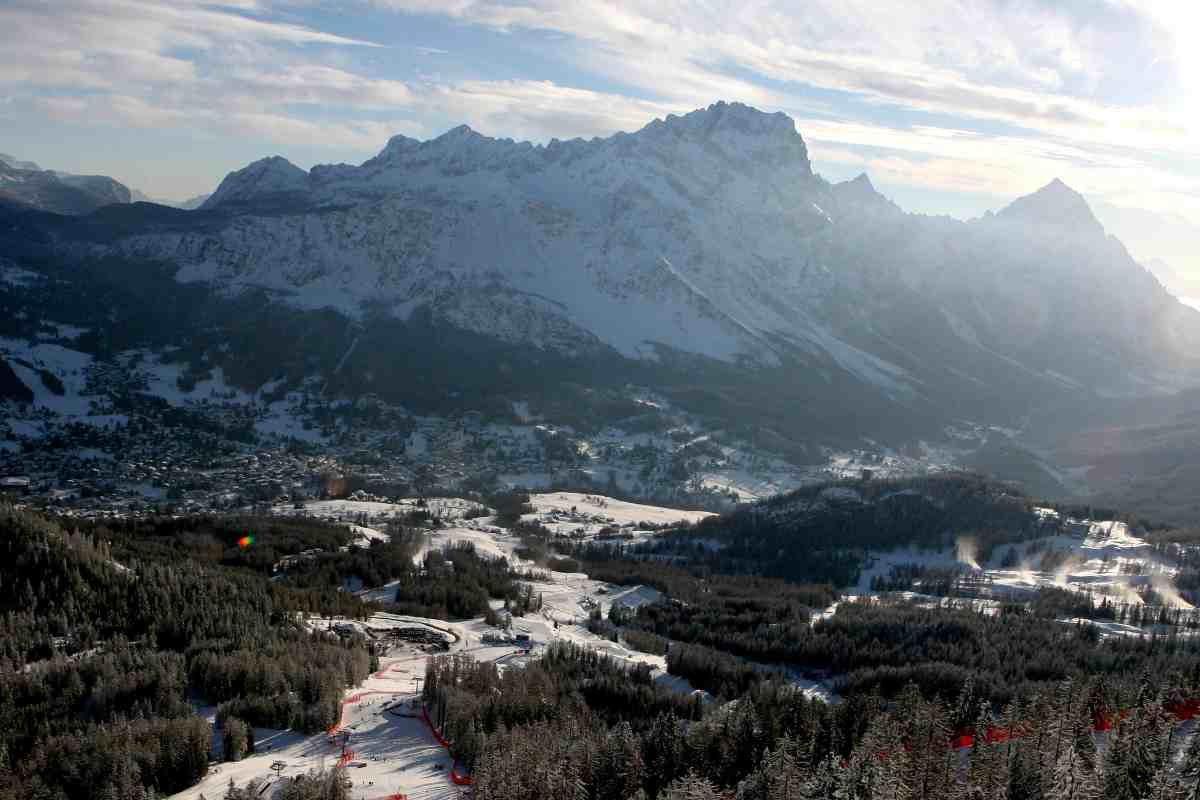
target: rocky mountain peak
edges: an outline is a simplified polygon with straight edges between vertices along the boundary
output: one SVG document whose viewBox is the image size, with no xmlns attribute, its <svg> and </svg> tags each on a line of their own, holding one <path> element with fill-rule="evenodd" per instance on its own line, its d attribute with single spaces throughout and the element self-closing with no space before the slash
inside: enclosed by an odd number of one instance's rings
<svg viewBox="0 0 1200 800">
<path fill-rule="evenodd" d="M 11 155 L 4 153 L 0 153 L 0 162 L 12 168 L 21 170 L 42 171 L 42 168 L 36 163 L 31 161 L 21 160 Z"/>
<path fill-rule="evenodd" d="M 839 201 L 865 205 L 883 204 L 892 205 L 890 201 L 876 189 L 866 173 L 861 173 L 853 179 L 832 185 L 832 190 Z"/>
<path fill-rule="evenodd" d="M 997 214 L 1000 218 L 1038 225 L 1059 227 L 1078 233 L 1103 233 L 1103 229 L 1084 197 L 1056 177 L 1049 183 L 1033 193 L 1017 199 Z"/>
<path fill-rule="evenodd" d="M 811 175 L 811 169 L 806 146 L 791 117 L 781 112 L 767 113 L 741 103 L 720 101 L 707 107 L 681 116 L 669 115 L 663 120 L 655 120 L 635 135 L 670 135 L 685 140 L 701 141 L 718 147 L 731 156 L 744 157 L 768 165 L 798 165 Z"/>
<path fill-rule="evenodd" d="M 384 148 L 373 158 L 365 162 L 363 166 L 386 162 L 410 152 L 420 146 L 420 141 L 401 134 L 391 136 Z"/>
<path fill-rule="evenodd" d="M 276 155 L 255 161 L 242 169 L 230 173 L 202 206 L 205 210 L 223 206 L 245 205 L 254 202 L 278 202 L 297 198 L 307 192 L 309 174 L 281 156 Z"/>
<path fill-rule="evenodd" d="M 32 162 L 18 160 L 11 156 L 0 154 L 0 198 L 42 210 L 65 215 L 78 215 L 87 214 L 107 205 L 129 203 L 132 197 L 131 190 L 111 177 L 100 175 L 78 175 L 52 170 L 44 170 Z"/>
</svg>

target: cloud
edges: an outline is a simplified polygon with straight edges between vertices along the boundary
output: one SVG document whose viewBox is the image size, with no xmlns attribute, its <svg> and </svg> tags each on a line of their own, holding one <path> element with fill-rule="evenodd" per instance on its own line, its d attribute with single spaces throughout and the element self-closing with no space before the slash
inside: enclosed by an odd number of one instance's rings
<svg viewBox="0 0 1200 800">
<path fill-rule="evenodd" d="M 1166 159 L 1195 163 L 1200 155 L 1200 141 L 1193 134 L 1195 112 L 1179 113 L 1178 100 L 1189 88 L 1189 64 L 1195 59 L 1194 84 L 1200 88 L 1200 57 L 1191 60 L 1179 35 L 1200 25 L 1200 12 L 1176 10 L 1187 5 L 1134 0 L 1097 3 L 1080 0 L 931 0 L 918 8 L 900 0 L 812 0 L 801 5 L 748 0 L 731 13 L 727 4 L 656 0 L 631 0 L 616 6 L 603 0 L 376 0 L 399 12 L 439 16 L 515 35 L 525 31 L 557 34 L 552 49 L 576 68 L 603 77 L 662 108 L 702 106 L 717 98 L 735 99 L 793 114 L 819 160 L 823 145 L 838 145 L 843 153 L 875 147 L 891 150 L 889 156 L 861 156 L 897 179 L 934 188 L 995 193 L 1060 175 L 1087 192 L 1109 195 L 1136 190 L 1145 203 L 1196 206 L 1194 183 L 1162 165 Z"/>
<path fill-rule="evenodd" d="M 1136 0 L 930 0 L 917 9 L 903 0 L 810 0 L 802 4 L 748 0 L 739 5 L 687 0 L 348 0 L 359 36 L 330 33 L 314 23 L 309 0 L 55 0 L 9 0 L 0 6 L 0 84 L 5 87 L 5 117 L 181 131 L 197 136 L 238 136 L 271 143 L 326 148 L 334 158 L 367 157 L 397 131 L 428 137 L 463 121 L 488 134 L 542 140 L 638 129 L 652 118 L 730 99 L 794 115 L 816 162 L 860 166 L 893 183 L 957 192 L 1016 194 L 1058 175 L 1085 192 L 1161 207 L 1193 209 L 1200 142 L 1194 134 L 1198 116 L 1179 104 L 1200 86 L 1200 52 L 1178 36 L 1200 24 L 1200 13 L 1183 4 Z M 425 59 L 438 73 L 386 73 L 394 52 L 428 57 L 451 55 L 433 44 L 403 42 L 378 19 L 404 20 L 402 15 L 419 15 L 488 32 L 486 57 L 506 66 L 532 54 L 534 76 L 515 67 L 487 75 L 454 59 Z"/>
<path fill-rule="evenodd" d="M 688 109 L 612 94 L 561 86 L 549 81 L 491 81 L 473 80 L 444 85 L 431 85 L 424 88 L 422 105 L 427 108 L 435 108 L 441 116 L 462 120 L 490 135 L 536 139 L 606 136 L 616 131 L 640 128 L 653 118 Z"/>
<path fill-rule="evenodd" d="M 277 98 L 288 104 L 302 104 L 363 109 L 396 109 L 412 103 L 415 95 L 408 84 L 402 81 L 373 79 L 333 67 L 313 64 L 299 64 L 282 69 L 242 68 L 232 70 L 223 77 L 222 84 L 230 92 L 247 94 L 257 99 L 267 95 Z"/>
<path fill-rule="evenodd" d="M 1002 107 L 1012 102 L 1014 89 L 1028 93 L 1063 92 L 1056 104 L 1087 95 L 1097 85 L 1123 80 L 1137 59 L 1169 52 L 1170 36 L 1156 18 L 1119 3 L 1076 5 L 1007 0 L 932 0 L 917 9 L 899 0 L 812 0 L 801 5 L 748 0 L 733 15 L 726 4 L 657 0 L 632 0 L 616 6 L 603 0 L 516 0 L 460 0 L 444 3 L 425 0 L 379 0 L 386 6 L 411 13 L 434 14 L 504 31 L 539 30 L 565 34 L 579 45 L 574 56 L 582 63 L 662 96 L 688 94 L 699 84 L 711 88 L 730 84 L 729 68 L 735 67 L 777 80 L 850 91 L 902 103 L 927 95 L 934 85 L 973 89 L 972 104 L 985 111 L 993 94 Z M 956 96 L 956 111 L 970 113 Z M 736 81 L 761 91 L 754 80 Z"/>
<path fill-rule="evenodd" d="M 394 112 L 413 101 L 413 93 L 404 81 L 366 77 L 338 66 L 331 53 L 346 49 L 377 49 L 376 42 L 332 34 L 290 21 L 269 18 L 273 9 L 251 0 L 175 0 L 165 3 L 136 0 L 56 0 L 52 8 L 40 0 L 12 0 L 0 6 L 0 82 L 10 90 L 10 104 L 59 122 L 189 130 L 198 134 L 250 135 L 277 142 L 307 141 L 366 150 L 368 133 L 378 142 L 388 138 L 380 120 L 361 119 L 371 112 Z M 294 111 L 307 105 L 347 118 L 319 124 Z"/>
</svg>

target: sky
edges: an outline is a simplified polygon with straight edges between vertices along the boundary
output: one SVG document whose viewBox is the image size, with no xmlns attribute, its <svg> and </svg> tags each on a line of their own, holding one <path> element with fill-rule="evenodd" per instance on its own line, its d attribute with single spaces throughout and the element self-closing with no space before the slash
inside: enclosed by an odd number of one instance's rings
<svg viewBox="0 0 1200 800">
<path fill-rule="evenodd" d="M 156 198 L 179 199 L 211 191 L 227 172 L 276 153 L 307 169 L 315 163 L 360 162 L 378 152 L 393 133 L 429 139 L 463 122 L 487 135 L 532 140 L 602 136 L 726 99 L 793 116 L 817 172 L 834 181 L 867 172 L 879 188 L 908 210 L 972 217 L 1058 178 L 1106 207 L 1170 214 L 1186 228 L 1200 222 L 1200 3 L 1146 0 L 835 0 L 710 2 L 561 0 L 3 0 L 0 4 L 0 151 L 59 170 L 110 175 Z"/>
</svg>

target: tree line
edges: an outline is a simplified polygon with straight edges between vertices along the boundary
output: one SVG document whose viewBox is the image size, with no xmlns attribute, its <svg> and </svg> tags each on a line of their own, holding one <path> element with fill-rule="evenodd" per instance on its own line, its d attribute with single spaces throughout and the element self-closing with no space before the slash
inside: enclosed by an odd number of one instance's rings
<svg viewBox="0 0 1200 800">
<path fill-rule="evenodd" d="M 361 616 L 368 610 L 357 598 L 334 589 L 291 586 L 272 581 L 253 564 L 226 564 L 184 526 L 170 523 L 112 527 L 53 520 L 0 505 L 0 782 L 0 796 L 48 798 L 103 797 L 138 799 L 173 793 L 196 783 L 208 770 L 213 725 L 193 713 L 192 699 L 220 705 L 220 719 L 236 730 L 249 723 L 318 731 L 336 720 L 343 689 L 362 680 L 377 664 L 366 640 L 310 631 L 301 618 L 310 614 Z M 312 533 L 301 527 L 289 534 L 302 539 Z"/>
<path fill-rule="evenodd" d="M 543 799 L 712 800 L 951 800 L 1030 800 L 1110 798 L 1117 800 L 1184 800 L 1200 788 L 1200 737 L 1183 734 L 1167 705 L 1182 688 L 1175 678 L 1148 674 L 1134 680 L 1127 706 L 1115 713 L 1107 678 L 1085 677 L 1041 685 L 1027 697 L 997 706 L 985 700 L 989 692 L 968 681 L 952 699 L 928 698 L 910 682 L 889 702 L 876 692 L 852 697 L 836 707 L 807 699 L 794 688 L 773 679 L 746 687 L 734 703 L 707 708 L 690 704 L 682 714 L 667 701 L 614 709 L 590 689 L 600 676 L 626 669 L 597 655 L 556 645 L 548 664 L 521 678 L 522 691 L 509 700 L 510 685 L 489 665 L 476 665 L 461 657 L 430 664 L 426 699 L 457 755 L 473 767 L 473 796 L 480 800 Z M 1093 733 L 1099 719 L 1110 720 L 1108 731 Z M 965 732 L 975 734 L 964 749 L 956 748 Z"/>
</svg>

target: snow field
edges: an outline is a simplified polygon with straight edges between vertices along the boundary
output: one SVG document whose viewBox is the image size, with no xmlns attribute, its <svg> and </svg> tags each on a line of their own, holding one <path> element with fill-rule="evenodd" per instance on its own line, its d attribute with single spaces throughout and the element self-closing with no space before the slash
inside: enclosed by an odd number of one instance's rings
<svg viewBox="0 0 1200 800">
<path fill-rule="evenodd" d="M 399 643 L 380 661 L 380 668 L 359 686 L 346 691 L 339 729 L 350 732 L 348 747 L 354 754 L 346 767 L 355 799 L 376 800 L 402 793 L 412 800 L 452 800 L 459 791 L 449 778 L 452 761 L 420 718 L 399 716 L 388 709 L 414 701 L 429 656 L 411 645 Z M 303 620 L 311 629 L 324 630 L 343 624 L 377 639 L 393 628 L 424 626 L 452 637 L 449 651 L 496 663 L 502 669 L 522 667 L 551 641 L 562 641 L 593 649 L 628 665 L 648 664 L 657 684 L 687 695 L 698 691 L 685 679 L 667 674 L 664 657 L 642 653 L 592 633 L 583 626 L 592 607 L 598 607 L 605 616 L 614 604 L 636 607 L 659 600 L 660 592 L 647 586 L 621 587 L 593 580 L 584 574 L 542 570 L 545 580 L 528 581 L 543 600 L 542 614 L 512 619 L 512 632 L 529 634 L 532 648 L 530 655 L 510 644 L 484 643 L 483 635 L 493 630 L 482 618 L 451 622 L 380 611 L 364 621 L 310 617 Z M 339 763 L 341 744 L 332 744 L 328 733 L 305 736 L 293 732 L 255 731 L 260 751 L 240 762 L 220 764 L 198 785 L 174 797 L 180 800 L 221 797 L 230 779 L 239 784 L 257 778 L 274 778 L 269 766 L 277 761 L 285 762 L 284 777 Z M 606 525 L 660 524 L 696 520 L 709 516 L 706 512 L 680 511 L 576 493 L 549 493 L 531 497 L 536 513 L 526 517 L 571 527 L 583 524 L 596 530 Z M 430 546 L 437 547 L 467 540 L 484 556 L 505 557 L 518 566 L 534 566 L 513 555 L 520 541 L 488 518 L 463 520 L 460 513 L 476 504 L 456 498 L 429 500 L 430 511 L 459 524 L 431 532 Z M 335 521 L 368 520 L 368 526 L 350 523 L 363 542 L 384 535 L 381 530 L 387 520 L 413 510 L 416 501 L 393 503 L 342 500 L 308 503 L 303 513 Z M 822 684 L 793 675 L 804 693 L 837 701 Z M 386 602 L 394 591 L 394 584 L 358 593 L 366 599 Z M 558 522 L 573 507 L 596 517 L 583 522 Z M 278 506 L 276 514 L 296 513 L 288 506 Z"/>
<path fill-rule="evenodd" d="M 872 554 L 874 561 L 863 571 L 859 581 L 845 601 L 875 594 L 869 587 L 874 576 L 886 577 L 893 565 L 914 564 L 950 570 L 959 569 L 972 576 L 985 597 L 938 597 L 915 591 L 893 593 L 903 599 L 947 607 L 963 607 L 990 614 L 998 613 L 1005 599 L 1027 600 L 1039 589 L 1053 587 L 1092 594 L 1097 604 L 1105 596 L 1115 603 L 1140 604 L 1144 602 L 1137 590 L 1150 586 L 1167 605 L 1184 610 L 1194 608 L 1178 591 L 1172 581 L 1179 568 L 1119 521 L 1068 520 L 1080 533 L 1045 537 L 1011 546 L 1020 561 L 1016 567 L 1003 568 L 998 565 L 1011 549 L 1006 545 L 996 547 L 988 563 L 976 564 L 971 543 L 960 540 L 954 548 L 941 551 L 923 551 L 907 548 Z M 1092 623 L 1101 636 L 1148 636 L 1152 629 L 1113 621 L 1066 618 L 1059 620 L 1066 624 Z M 1052 569 L 1042 569 L 1041 560 L 1049 553 L 1054 554 Z M 1057 517 L 1057 513 L 1049 509 L 1034 509 L 1040 516 Z M 1176 635 L 1192 635 L 1187 631 L 1176 631 Z"/>
<path fill-rule="evenodd" d="M 410 650 L 398 656 L 382 659 L 380 671 L 367 678 L 361 687 L 349 691 L 344 702 L 340 727 L 350 733 L 348 747 L 355 754 L 347 766 L 347 777 L 353 781 L 353 798 L 383 798 L 402 793 L 412 800 L 457 798 L 457 789 L 448 780 L 451 759 L 419 718 L 400 716 L 388 710 L 395 701 L 402 703 L 416 697 L 417 677 L 423 677 L 426 654 Z M 327 732 L 308 736 L 290 732 L 256 731 L 257 753 L 238 762 L 219 764 L 199 784 L 174 796 L 178 800 L 197 800 L 202 794 L 211 799 L 222 797 L 230 779 L 240 785 L 255 778 L 273 779 L 272 764 L 279 760 L 286 764 L 282 777 L 300 775 L 310 770 L 336 766 L 342 753 L 340 742 L 333 742 Z M 269 788 L 263 797 L 273 796 Z"/>
</svg>

